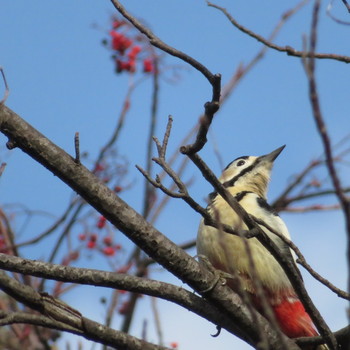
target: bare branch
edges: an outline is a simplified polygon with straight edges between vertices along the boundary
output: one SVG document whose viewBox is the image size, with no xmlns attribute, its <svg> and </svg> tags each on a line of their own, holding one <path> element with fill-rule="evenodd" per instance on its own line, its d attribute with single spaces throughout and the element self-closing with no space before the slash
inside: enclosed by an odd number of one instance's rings
<svg viewBox="0 0 350 350">
<path fill-rule="evenodd" d="M 159 345 L 163 345 L 163 335 L 160 317 L 157 304 L 157 299 L 152 297 L 151 300 L 152 311 L 154 316 L 155 326 L 158 338 L 158 343 Z"/>
<path fill-rule="evenodd" d="M 287 244 L 294 251 L 298 258 L 297 262 L 301 265 L 317 280 L 323 284 L 335 293 L 340 297 L 345 299 L 350 300 L 350 294 L 340 289 L 335 286 L 330 282 L 315 271 L 307 262 L 305 258 L 297 246 L 290 240 L 267 224 L 263 220 L 253 217 L 256 222 L 260 225 L 268 229 L 269 231 L 277 236 Z"/>
<path fill-rule="evenodd" d="M 5 87 L 5 91 L 4 96 L 1 101 L 0 99 L 0 104 L 4 104 L 6 101 L 9 95 L 9 89 L 7 81 L 3 68 L 0 65 L 0 71 Z"/>
<path fill-rule="evenodd" d="M 138 29 L 142 33 L 147 37 L 152 45 L 173 56 L 177 57 L 186 62 L 199 71 L 207 78 L 212 86 L 215 82 L 216 78 L 207 68 L 197 61 L 191 57 L 184 53 L 170 46 L 157 37 L 151 30 L 147 28 L 138 20 L 127 11 L 118 0 L 111 0 L 112 3 L 122 16 L 124 17 Z"/>
<path fill-rule="evenodd" d="M 333 5 L 334 0 L 331 0 L 327 7 L 327 8 L 326 12 L 329 17 L 337 23 L 339 24 L 346 25 L 350 25 L 350 22 L 341 20 L 335 17 L 331 12 Z M 345 1 L 343 0 L 342 0 L 343 2 Z"/>
<path fill-rule="evenodd" d="M 7 164 L 3 162 L 2 164 L 1 162 L 0 169 L 0 177 L 1 177 L 4 171 Z"/>
<path fill-rule="evenodd" d="M 292 181 L 273 203 L 270 205 L 278 211 L 282 210 L 289 204 L 288 199 L 287 197 L 292 190 L 296 188 L 296 186 L 300 184 L 307 174 L 313 169 L 321 164 L 321 161 L 317 160 L 315 161 L 311 161 L 302 172 L 295 177 L 294 181 Z"/>
<path fill-rule="evenodd" d="M 83 335 L 83 332 L 62 322 L 50 318 L 43 315 L 24 312 L 14 312 L 8 313 L 1 310 L 0 313 L 0 326 L 2 326 L 19 323 L 24 323 L 29 324 L 65 331 L 79 335 Z"/>
<path fill-rule="evenodd" d="M 173 302 L 209 320 L 215 324 L 223 327 L 234 333 L 236 330 L 232 325 L 232 320 L 218 311 L 219 310 L 193 293 L 182 288 L 171 284 L 145 278 L 105 271 L 65 266 L 37 261 L 1 254 L 0 255 L 0 267 L 5 270 L 39 277 L 47 279 L 52 279 L 69 283 L 78 283 L 84 285 L 90 285 L 115 289 L 127 290 L 134 293 L 143 294 L 159 298 Z"/>
<path fill-rule="evenodd" d="M 146 342 L 121 332 L 109 328 L 82 316 L 79 312 L 58 299 L 54 298 L 47 294 L 40 294 L 30 287 L 21 284 L 7 276 L 5 272 L 0 271 L 0 288 L 4 290 L 11 296 L 17 300 L 33 309 L 42 313 L 49 318 L 59 322 L 57 325 L 61 327 L 61 324 L 68 325 L 65 330 L 73 333 L 82 335 L 86 338 L 92 340 L 121 349 L 128 350 L 142 350 L 146 349 L 151 350 L 170 350 L 167 348 Z M 42 317 L 40 321 L 45 321 Z"/>
<path fill-rule="evenodd" d="M 334 331 L 334 335 L 337 340 L 339 347 L 339 349 L 347 349 L 350 343 L 350 326 L 347 326 L 335 332 Z M 296 343 L 304 346 L 311 345 L 321 344 L 324 342 L 323 341 L 322 337 L 318 336 L 319 337 L 306 337 L 295 339 Z"/>
<path fill-rule="evenodd" d="M 338 210 L 340 209 L 340 205 L 338 204 L 328 205 L 324 205 L 314 204 L 316 205 L 312 205 L 300 207 L 286 207 L 288 208 L 284 209 L 284 212 L 293 213 L 304 213 L 312 211 L 321 211 Z"/>
<path fill-rule="evenodd" d="M 233 230 L 230 226 L 219 222 L 210 216 L 206 209 L 205 209 L 190 196 L 185 184 L 167 162 L 164 157 L 166 153 L 167 144 L 170 134 L 172 122 L 172 118 L 170 116 L 169 119 L 164 137 L 163 144 L 161 145 L 158 139 L 154 138 L 157 145 L 158 157 L 154 157 L 153 160 L 162 168 L 165 173 L 169 175 L 178 189 L 178 193 L 168 189 L 162 184 L 159 176 L 158 175 L 154 181 L 151 177 L 145 170 L 138 166 L 136 166 L 137 168 L 152 185 L 160 189 L 169 196 L 175 198 L 181 198 L 205 219 L 206 224 L 223 230 L 229 233 L 246 237 L 253 237 L 256 233 L 254 230 L 237 232 Z"/>
<path fill-rule="evenodd" d="M 214 7 L 222 12 L 229 20 L 234 26 L 244 33 L 262 43 L 268 47 L 280 52 L 285 52 L 287 55 L 297 57 L 312 57 L 310 52 L 299 51 L 290 46 L 280 46 L 273 43 L 269 41 L 238 23 L 227 11 L 225 8 L 219 6 L 212 3 L 208 2 L 208 6 Z M 318 59 L 330 59 L 335 60 L 346 63 L 350 63 L 350 57 L 348 56 L 334 54 L 320 53 L 315 53 L 314 57 Z"/>
<path fill-rule="evenodd" d="M 80 147 L 79 132 L 76 132 L 75 135 L 74 139 L 75 151 L 75 162 L 78 164 L 80 164 Z"/>
<path fill-rule="evenodd" d="M 346 8 L 349 13 L 350 13 L 350 7 L 349 3 L 345 0 L 342 0 L 342 1 Z"/>
<path fill-rule="evenodd" d="M 350 200 L 346 196 L 343 189 L 335 167 L 331 143 L 322 114 L 319 100 L 315 75 L 315 59 L 314 54 L 317 41 L 318 12 L 320 4 L 320 0 L 316 0 L 314 8 L 310 39 L 310 54 L 308 59 L 303 62 L 308 79 L 309 89 L 309 96 L 312 108 L 313 115 L 317 129 L 320 135 L 325 154 L 327 168 L 337 197 L 341 205 L 345 220 L 348 243 L 348 253 L 350 250 Z"/>
</svg>

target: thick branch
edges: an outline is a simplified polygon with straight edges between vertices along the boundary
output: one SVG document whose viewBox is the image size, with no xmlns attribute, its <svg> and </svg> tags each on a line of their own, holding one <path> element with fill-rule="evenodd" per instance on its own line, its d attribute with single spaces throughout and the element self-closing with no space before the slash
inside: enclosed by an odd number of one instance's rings
<svg viewBox="0 0 350 350">
<path fill-rule="evenodd" d="M 83 317 L 80 313 L 61 301 L 46 294 L 40 294 L 30 287 L 21 284 L 8 276 L 2 270 L 0 273 L 0 288 L 17 300 L 51 319 L 55 321 L 45 325 L 44 319 L 41 317 L 42 324 L 51 328 L 56 328 L 61 329 L 64 327 L 66 331 L 81 335 L 90 340 L 96 341 L 100 343 L 105 344 L 120 350 L 164 350 L 169 349 L 164 347 L 155 345 L 126 334 L 104 326 L 87 318 Z"/>
<path fill-rule="evenodd" d="M 104 271 L 66 266 L 31 260 L 3 254 L 0 254 L 0 268 L 5 270 L 33 276 L 65 282 L 111 288 L 125 290 L 136 293 L 156 297 L 173 302 L 209 320 L 215 324 L 230 329 L 233 333 L 237 330 L 233 327 L 230 319 L 220 314 L 218 310 L 203 299 L 192 293 L 184 289 L 171 284 L 145 278 L 142 278 L 130 275 Z"/>
</svg>

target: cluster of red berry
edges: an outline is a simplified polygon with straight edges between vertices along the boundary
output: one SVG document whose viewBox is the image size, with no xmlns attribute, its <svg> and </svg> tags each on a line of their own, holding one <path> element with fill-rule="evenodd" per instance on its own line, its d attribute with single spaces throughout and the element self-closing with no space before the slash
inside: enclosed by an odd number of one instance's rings
<svg viewBox="0 0 350 350">
<path fill-rule="evenodd" d="M 154 72 L 154 59 L 147 48 L 149 44 L 146 38 L 135 33 L 132 26 L 127 21 L 114 18 L 112 22 L 112 28 L 109 33 L 110 40 L 105 40 L 102 42 L 114 51 L 112 56 L 115 62 L 117 73 L 126 72 L 132 73 L 136 72 L 138 62 L 142 63 L 142 69 L 144 73 L 150 73 Z"/>
<path fill-rule="evenodd" d="M 112 237 L 108 235 L 104 237 L 103 238 L 101 242 L 98 242 L 98 238 L 99 238 L 98 234 L 94 233 L 87 234 L 83 233 L 78 235 L 78 237 L 80 241 L 86 241 L 86 247 L 89 249 L 93 249 L 98 248 L 104 255 L 109 256 L 114 256 L 116 252 L 122 249 L 122 246 L 119 244 L 114 244 Z M 103 229 L 106 225 L 106 221 L 105 217 L 101 216 L 100 216 L 98 220 L 96 225 L 99 230 Z"/>
</svg>

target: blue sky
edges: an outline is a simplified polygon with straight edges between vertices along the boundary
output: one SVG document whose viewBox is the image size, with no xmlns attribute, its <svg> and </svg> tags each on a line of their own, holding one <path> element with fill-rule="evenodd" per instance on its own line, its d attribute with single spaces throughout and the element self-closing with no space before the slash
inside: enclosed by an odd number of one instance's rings
<svg viewBox="0 0 350 350">
<path fill-rule="evenodd" d="M 109 1 L 31 1 L 29 5 L 17 0 L 0 3 L 2 17 L 0 23 L 0 64 L 4 69 L 11 89 L 7 105 L 63 149 L 72 154 L 74 150 L 73 138 L 76 131 L 80 132 L 81 149 L 94 157 L 109 136 L 115 124 L 130 81 L 126 75 L 116 75 L 108 50 L 100 42 L 107 37 L 111 16 L 115 11 Z M 222 108 L 214 120 L 208 142 L 201 155 L 219 176 L 221 167 L 213 151 L 215 145 L 221 153 L 225 164 L 243 154 L 261 155 L 287 143 L 286 148 L 276 162 L 269 194 L 270 199 L 275 198 L 293 176 L 302 170 L 310 160 L 320 155 L 322 146 L 313 121 L 307 94 L 307 82 L 300 60 L 271 51 L 243 80 L 230 99 Z M 249 61 L 261 47 L 257 41 L 237 31 L 218 10 L 208 7 L 204 1 L 192 0 L 130 0 L 124 4 L 135 16 L 142 19 L 162 40 L 194 57 L 215 73 L 221 73 L 224 85 L 240 63 Z M 345 240 L 344 225 L 340 212 L 325 212 L 282 215 L 295 241 L 315 269 L 340 287 L 346 288 Z M 8 163 L 0 183 L 1 204 L 22 203 L 30 209 L 44 210 L 57 215 L 64 209 L 72 192 L 54 176 L 19 150 L 8 152 L 4 146 L 6 139 L 0 134 L 0 160 Z M 181 78 L 174 84 L 161 79 L 159 117 L 156 133 L 161 138 L 169 113 L 174 117 L 173 129 L 168 152 L 176 150 L 182 138 L 195 123 L 211 93 L 210 86 L 200 74 L 176 58 L 166 57 L 167 65 L 180 67 Z M 150 111 L 151 82 L 146 80 L 135 92 L 123 132 L 117 144 L 119 154 L 126 158 L 129 164 L 128 179 L 134 186 L 120 195 L 139 211 L 142 207 L 143 179 L 133 165 L 145 165 L 145 149 Z M 350 73 L 346 64 L 327 60 L 317 62 L 317 78 L 323 111 L 330 135 L 334 143 L 349 134 L 348 109 Z M 232 349 L 234 339 L 224 333 L 216 340 L 208 335 L 216 332 L 213 325 L 171 305 L 161 302 L 161 315 L 167 341 L 178 340 L 182 349 L 191 348 L 210 349 L 214 346 L 221 349 Z M 218 0 L 217 4 L 226 8 L 239 22 L 267 37 L 284 11 L 288 9 L 283 2 L 240 1 Z M 156 226 L 174 241 L 180 243 L 195 237 L 199 219 L 186 205 L 178 200 L 172 200 Z M 306 285 L 332 329 L 338 329 L 346 324 L 345 303 L 305 274 Z M 326 16 L 324 3 L 320 20 L 318 51 L 349 54 L 348 38 L 349 28 L 335 23 Z M 308 5 L 285 25 L 275 42 L 301 49 L 303 35 L 308 35 L 312 7 Z M 183 179 L 195 179 L 190 191 L 203 205 L 206 196 L 212 189 L 201 177 L 196 168 L 190 165 Z M 78 289 L 67 296 L 67 300 L 81 310 L 95 300 L 95 288 L 88 288 L 82 299 Z M 34 237 L 48 222 L 48 218 L 35 221 L 22 233 L 24 238 Z M 146 299 L 138 310 L 140 317 L 133 327 L 133 334 L 139 335 L 143 317 L 150 314 L 150 304 Z M 23 256 L 31 258 L 45 258 L 42 245 L 39 249 L 23 250 Z M 335 5 L 334 14 L 346 20 L 346 10 L 339 4 Z M 181 283 L 155 268 L 154 277 Z M 83 263 L 96 268 L 107 268 L 99 259 Z M 87 311 L 89 317 L 103 317 L 103 309 Z M 349 174 L 348 167 L 340 167 L 340 174 L 345 184 Z M 313 176 L 327 179 L 326 171 L 321 171 Z M 238 341 L 240 349 L 250 348 Z M 327 198 L 326 203 L 334 203 L 334 198 Z M 290 1 L 292 7 L 297 1 Z"/>
</svg>

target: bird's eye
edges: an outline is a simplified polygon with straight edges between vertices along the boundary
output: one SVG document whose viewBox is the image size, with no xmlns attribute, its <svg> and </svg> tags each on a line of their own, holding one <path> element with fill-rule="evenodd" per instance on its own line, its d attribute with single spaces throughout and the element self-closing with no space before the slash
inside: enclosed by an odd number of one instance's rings
<svg viewBox="0 0 350 350">
<path fill-rule="evenodd" d="M 238 160 L 237 166 L 241 166 L 245 164 L 245 161 L 244 160 L 240 160 L 239 162 Z"/>
</svg>

